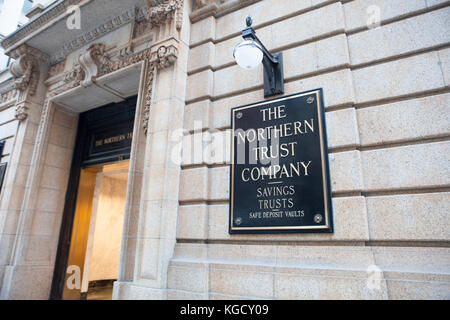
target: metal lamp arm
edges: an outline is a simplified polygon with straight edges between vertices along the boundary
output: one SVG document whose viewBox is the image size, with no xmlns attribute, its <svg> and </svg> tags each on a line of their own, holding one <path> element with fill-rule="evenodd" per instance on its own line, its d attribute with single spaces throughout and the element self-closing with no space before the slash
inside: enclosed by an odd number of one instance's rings
<svg viewBox="0 0 450 320">
<path fill-rule="evenodd" d="M 272 63 L 277 64 L 279 63 L 278 59 L 271 54 L 259 39 L 255 34 L 255 39 L 254 39 L 261 47 L 264 54 Z"/>
<path fill-rule="evenodd" d="M 242 32 L 242 37 L 246 40 L 251 40 L 257 43 L 257 44 L 263 53 L 264 57 L 263 61 L 264 71 L 264 97 L 266 98 L 277 95 L 284 94 L 284 89 L 283 56 L 281 52 L 279 53 L 271 54 L 259 39 L 256 35 L 255 31 L 252 27 L 252 20 L 250 16 L 247 16 L 246 21 L 247 26 Z"/>
<path fill-rule="evenodd" d="M 277 64 L 279 63 L 278 59 L 271 54 L 260 40 L 256 35 L 256 33 L 252 27 L 248 27 L 242 31 L 242 37 L 246 40 L 254 40 L 261 48 L 263 53 L 273 64 Z"/>
</svg>

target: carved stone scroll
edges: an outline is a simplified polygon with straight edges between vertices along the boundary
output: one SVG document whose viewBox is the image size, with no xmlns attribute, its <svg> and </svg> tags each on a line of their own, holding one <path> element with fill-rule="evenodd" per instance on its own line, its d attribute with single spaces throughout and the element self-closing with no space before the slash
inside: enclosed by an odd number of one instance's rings
<svg viewBox="0 0 450 320">
<path fill-rule="evenodd" d="M 14 78 L 14 88 L 23 92 L 26 91 L 31 97 L 35 94 L 40 75 L 39 64 L 40 60 L 46 60 L 47 57 L 41 53 L 37 50 L 30 47 L 26 45 L 22 45 L 11 53 L 11 58 L 17 59 L 11 63 L 10 67 L 10 71 Z"/>
<path fill-rule="evenodd" d="M 176 29 L 181 30 L 182 23 L 184 0 L 147 0 L 147 11 L 146 18 L 151 24 L 152 28 L 156 28 L 161 26 L 167 24 L 171 23 L 175 17 L 176 21 Z"/>
<path fill-rule="evenodd" d="M 22 45 L 10 53 L 10 55 L 14 60 L 10 66 L 10 71 L 13 76 L 14 80 L 13 88 L 19 93 L 19 98 L 16 107 L 16 113 L 15 118 L 19 120 L 25 120 L 29 114 L 27 112 L 28 108 L 25 102 L 27 97 L 35 96 L 40 77 L 40 63 L 48 61 L 48 56 L 33 48 L 26 45 Z"/>
</svg>

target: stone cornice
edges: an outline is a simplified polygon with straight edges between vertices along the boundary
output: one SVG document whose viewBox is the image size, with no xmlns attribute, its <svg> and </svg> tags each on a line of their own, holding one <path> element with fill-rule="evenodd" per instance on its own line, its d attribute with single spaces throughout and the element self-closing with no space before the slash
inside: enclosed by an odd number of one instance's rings
<svg viewBox="0 0 450 320">
<path fill-rule="evenodd" d="M 86 52 L 79 57 L 78 64 L 74 65 L 72 69 L 62 74 L 61 78 L 64 84 L 49 91 L 48 98 L 52 97 L 79 86 L 88 86 L 95 82 L 96 79 L 102 76 L 119 70 L 142 61 L 147 60 L 151 66 L 151 70 L 158 69 L 163 69 L 173 65 L 177 58 L 178 54 L 177 46 L 171 43 L 150 48 L 130 55 L 126 58 L 113 60 L 109 56 L 119 56 L 117 52 L 111 54 L 107 52 L 104 44 L 95 43 Z"/>
<path fill-rule="evenodd" d="M 67 13 L 68 8 L 73 5 L 78 5 L 84 0 L 61 0 L 50 7 L 39 16 L 31 21 L 21 28 L 1 41 L 2 47 L 7 51 L 19 42 L 51 21 Z"/>
<path fill-rule="evenodd" d="M 105 35 L 125 25 L 134 21 L 139 22 L 147 19 L 151 28 L 156 28 L 175 21 L 176 30 L 180 30 L 183 16 L 183 12 L 184 0 L 147 0 L 147 6 L 130 8 L 116 16 L 109 18 L 108 20 L 87 32 L 65 43 L 52 53 L 48 60 L 50 65 L 52 66 L 61 62 L 71 53 L 82 47 L 94 42 Z M 12 56 L 13 52 L 18 44 L 23 42 L 34 33 L 39 32 L 44 27 L 66 15 L 69 7 L 73 5 L 84 5 L 94 0 L 62 0 L 48 9 L 41 15 L 14 33 L 3 40 L 1 44 L 5 49 L 8 55 Z"/>
<path fill-rule="evenodd" d="M 49 64 L 54 65 L 64 60 L 67 55 L 84 46 L 95 41 L 105 35 L 135 20 L 140 21 L 144 19 L 147 10 L 145 6 L 142 8 L 131 8 L 118 15 L 111 18 L 96 27 L 60 46 L 61 49 L 54 52 L 49 58 Z M 51 7 L 38 17 L 27 24 L 23 27 L 0 42 L 8 55 L 11 55 L 10 51 L 19 43 L 39 30 L 43 27 L 63 16 L 67 15 L 67 9 L 71 6 L 75 5 L 86 4 L 93 0 L 63 0 Z"/>
<path fill-rule="evenodd" d="M 60 62 L 64 60 L 67 55 L 84 46 L 95 41 L 105 35 L 117 29 L 122 26 L 135 20 L 139 19 L 144 15 L 143 10 L 134 8 L 128 10 L 117 16 L 110 19 L 104 23 L 84 34 L 63 45 L 62 44 L 62 49 L 51 55 L 50 60 L 50 66 Z"/>
<path fill-rule="evenodd" d="M 191 22 L 196 22 L 206 18 L 210 16 L 219 17 L 247 6 L 263 0 L 194 0 L 194 9 L 190 16 Z"/>
<path fill-rule="evenodd" d="M 153 27 L 159 27 L 163 25 L 171 22 L 175 17 L 176 23 L 176 29 L 179 30 L 181 29 L 182 16 L 182 12 L 184 4 L 184 0 L 146 0 L 147 4 L 147 10 L 146 17 L 150 22 Z"/>
<path fill-rule="evenodd" d="M 97 78 L 119 70 L 140 62 L 147 61 L 149 67 L 146 77 L 144 89 L 144 101 L 143 124 L 144 132 L 147 133 L 149 122 L 149 117 L 152 95 L 153 81 L 156 71 L 171 67 L 175 63 L 178 58 L 178 41 L 174 39 L 167 39 L 158 45 L 131 55 L 124 59 L 112 60 L 106 50 L 106 45 L 98 43 L 94 44 L 83 54 L 78 59 L 79 63 L 74 66 L 72 70 L 68 71 L 62 75 L 64 85 L 53 88 L 47 92 L 47 100 L 75 88 L 82 86 L 89 86 L 96 82 Z M 18 105 L 17 110 L 22 110 L 21 114 L 26 114 L 27 110 Z"/>
</svg>

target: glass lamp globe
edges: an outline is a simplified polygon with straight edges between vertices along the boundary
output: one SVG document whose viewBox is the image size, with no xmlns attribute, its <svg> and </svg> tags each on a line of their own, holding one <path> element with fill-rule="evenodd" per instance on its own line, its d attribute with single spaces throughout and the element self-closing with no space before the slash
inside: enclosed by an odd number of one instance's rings
<svg viewBox="0 0 450 320">
<path fill-rule="evenodd" d="M 233 55 L 238 65 L 245 69 L 250 70 L 255 68 L 262 62 L 263 58 L 263 52 L 257 44 L 252 40 L 245 40 L 237 45 L 234 50 Z"/>
</svg>

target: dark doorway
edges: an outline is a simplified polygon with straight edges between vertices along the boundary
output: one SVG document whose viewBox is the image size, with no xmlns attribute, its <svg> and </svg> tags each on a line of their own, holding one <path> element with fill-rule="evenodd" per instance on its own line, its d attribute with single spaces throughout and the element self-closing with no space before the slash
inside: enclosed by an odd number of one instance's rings
<svg viewBox="0 0 450 320">
<path fill-rule="evenodd" d="M 121 234 L 126 193 L 126 189 L 136 106 L 136 96 L 121 103 L 108 105 L 80 114 L 77 135 L 65 203 L 50 297 L 51 300 L 72 299 L 107 299 L 111 297 L 112 282 L 117 280 L 118 257 L 120 253 Z M 109 232 L 114 229 L 118 232 Z"/>
</svg>

